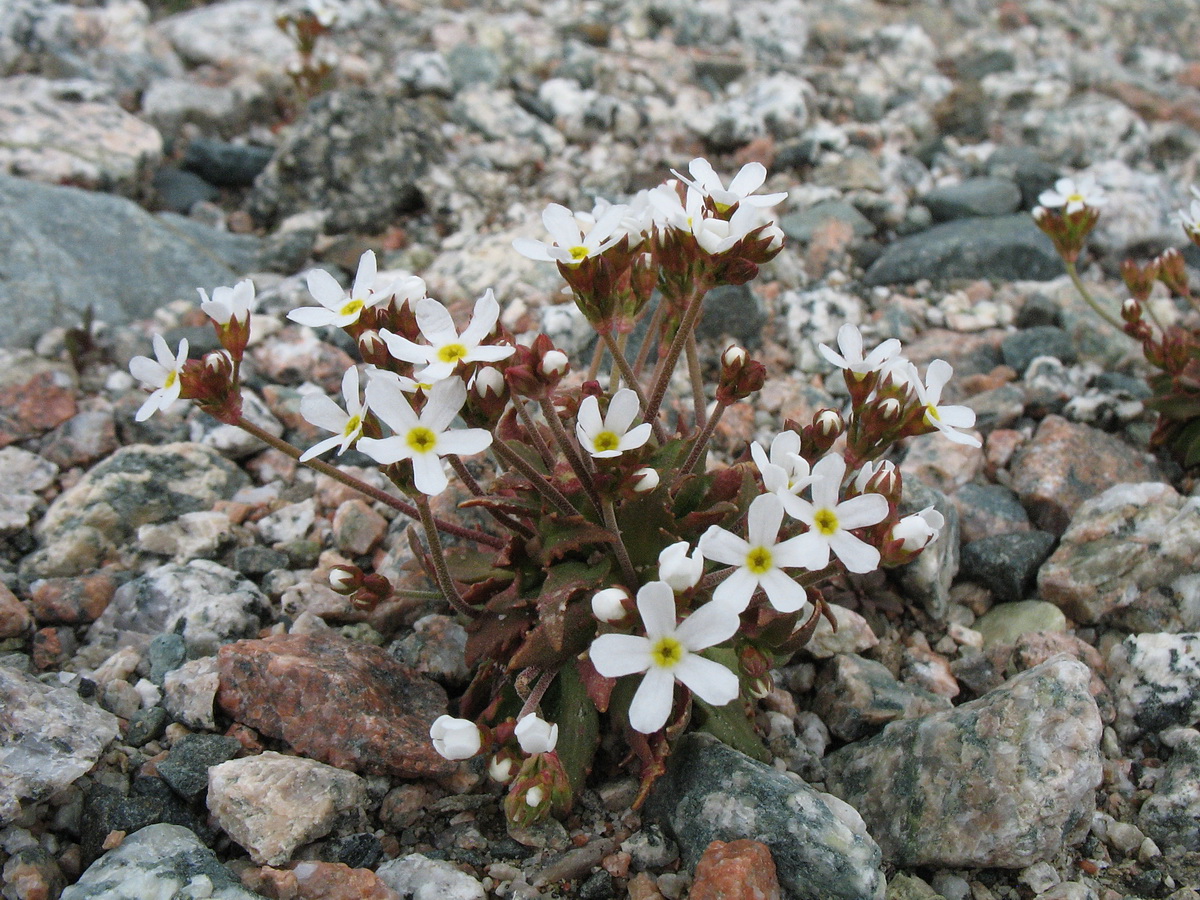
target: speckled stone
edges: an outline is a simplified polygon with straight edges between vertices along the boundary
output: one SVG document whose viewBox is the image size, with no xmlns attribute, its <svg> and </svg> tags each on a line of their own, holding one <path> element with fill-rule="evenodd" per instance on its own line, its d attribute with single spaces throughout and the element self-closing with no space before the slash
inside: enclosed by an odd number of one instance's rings
<svg viewBox="0 0 1200 900">
<path fill-rule="evenodd" d="M 443 897 L 455 900 L 485 900 L 487 893 L 479 882 L 447 861 L 432 859 L 421 854 L 414 853 L 388 862 L 380 866 L 376 873 L 381 880 L 407 900 L 427 893 L 431 897 Z"/>
<path fill-rule="evenodd" d="M 0 351 L 0 447 L 35 437 L 60 425 L 77 413 L 75 378 L 69 367 L 42 359 L 25 350 Z M 0 310 L 6 305 L 0 297 Z M 0 226 L 0 238 L 4 234 Z"/>
<path fill-rule="evenodd" d="M 120 734 L 116 717 L 85 702 L 70 688 L 54 688 L 34 678 L 0 665 L 0 826 L 7 824 L 20 814 L 22 802 L 42 800 L 72 783 L 94 765 L 107 745 Z"/>
<path fill-rule="evenodd" d="M 1200 576 L 1195 565 L 1200 556 L 1200 497 L 1184 498 L 1166 483 L 1116 484 L 1078 509 L 1058 548 L 1038 573 L 1039 595 L 1059 606 L 1077 622 L 1094 623 L 1137 613 L 1157 593 L 1171 597 L 1173 623 L 1161 630 L 1200 630 Z"/>
<path fill-rule="evenodd" d="M 878 645 L 879 641 L 864 618 L 860 614 L 835 604 L 828 604 L 828 608 L 837 623 L 836 632 L 824 616 L 819 620 L 811 638 L 804 648 L 805 652 L 818 659 L 827 659 L 839 654 L 858 653 Z"/>
<path fill-rule="evenodd" d="M 357 775 L 311 760 L 268 751 L 256 756 L 227 761 L 208 769 L 208 809 L 223 830 L 249 852 L 252 859 L 259 864 L 278 865 L 290 859 L 296 848 L 324 836 L 344 824 L 358 822 L 367 798 L 365 781 Z"/>
<path fill-rule="evenodd" d="M 1200 732 L 1188 728 L 1176 742 L 1163 774 L 1155 785 L 1151 796 L 1143 803 L 1138 816 L 1138 826 L 1164 851 L 1185 851 L 1194 849 L 1200 841 Z"/>
<path fill-rule="evenodd" d="M 179 825 L 153 824 L 127 836 L 118 847 L 109 851 L 86 870 L 75 885 L 67 887 L 60 900 L 144 900 L 151 897 L 160 898 L 204 897 L 208 900 L 259 900 L 258 895 L 242 887 L 236 876 L 226 868 L 192 831 Z"/>
<path fill-rule="evenodd" d="M 1110 652 L 1108 661 L 1111 685 L 1117 702 L 1117 731 L 1127 740 L 1145 732 L 1155 732 L 1171 726 L 1193 724 L 1200 716 L 1200 634 L 1151 633 L 1128 636 Z"/>
<path fill-rule="evenodd" d="M 305 860 L 277 868 L 267 867 L 243 873 L 243 883 L 270 900 L 405 900 L 405 898 L 387 886 L 376 873 L 366 868 L 353 868 L 344 864 Z"/>
<path fill-rule="evenodd" d="M 1070 422 L 1052 414 L 1043 420 L 1032 440 L 1017 452 L 1010 467 L 1013 474 L 1013 487 L 1037 527 L 1055 534 L 1063 534 L 1081 504 L 1119 483 L 1161 480 L 1159 466 L 1149 455 L 1138 451 L 1111 435 L 1089 426 Z"/>
<path fill-rule="evenodd" d="M 1027 599 L 1033 592 L 1039 569 L 1049 556 L 1056 542 L 1054 535 L 1039 529 L 987 536 L 963 545 L 961 553 L 961 572 L 964 577 L 987 588 L 1001 601 L 1019 601 Z"/>
<path fill-rule="evenodd" d="M 949 700 L 926 690 L 898 682 L 883 664 L 851 653 L 839 654 L 822 672 L 813 699 L 813 707 L 833 734 L 845 741 L 856 740 L 898 719 L 920 717 L 929 713 L 950 708 Z"/>
<path fill-rule="evenodd" d="M 209 769 L 233 758 L 242 747 L 237 740 L 229 736 L 209 734 L 188 734 L 173 745 L 166 759 L 156 765 L 158 774 L 174 791 L 186 800 L 193 800 L 207 788 Z"/>
<path fill-rule="evenodd" d="M 220 674 L 219 706 L 231 717 L 271 737 L 285 741 L 297 752 L 326 763 L 362 773 L 417 777 L 448 775 L 456 766 L 435 753 L 428 736 L 430 724 L 448 708 L 444 690 L 378 648 L 326 633 L 242 641 L 222 647 L 218 655 Z"/>
<path fill-rule="evenodd" d="M 1028 515 L 1017 497 L 1010 489 L 998 484 L 980 484 L 972 483 L 963 486 L 956 492 L 953 499 L 959 514 L 963 541 L 969 542 L 989 536 L 1029 530 L 1030 526 Z"/>
<path fill-rule="evenodd" d="M 758 840 L 740 839 L 731 842 L 713 841 L 705 850 L 696 867 L 689 900 L 782 900 L 782 893 L 770 849 Z"/>
<path fill-rule="evenodd" d="M 34 629 L 34 618 L 8 587 L 0 583 L 0 639 L 23 637 Z"/>
<path fill-rule="evenodd" d="M 1086 835 L 1101 774 L 1099 746 L 1102 728 L 1099 713 L 1088 689 L 1090 670 L 1077 660 L 1062 656 L 1021 674 L 981 698 L 948 711 L 890 724 L 880 735 L 832 753 L 825 760 L 829 789 L 860 811 L 889 862 L 899 866 L 988 867 L 1020 868 L 1057 854 Z"/>
<path fill-rule="evenodd" d="M 774 770 L 701 733 L 692 733 L 681 739 L 669 761 L 667 773 L 655 784 L 646 814 L 662 821 L 680 844 L 685 866 L 693 869 L 711 842 L 751 838 L 767 845 L 774 859 L 781 886 L 798 900 L 883 900 L 885 889 L 880 852 L 855 809 L 831 795 L 814 790 L 797 777 Z"/>
</svg>

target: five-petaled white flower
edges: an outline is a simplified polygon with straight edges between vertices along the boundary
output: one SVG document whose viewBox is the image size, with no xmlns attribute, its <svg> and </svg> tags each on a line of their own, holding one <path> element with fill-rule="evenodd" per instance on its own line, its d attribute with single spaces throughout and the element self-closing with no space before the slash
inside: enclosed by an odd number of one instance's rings
<svg viewBox="0 0 1200 900">
<path fill-rule="evenodd" d="M 925 408 L 925 421 L 954 442 L 978 447 L 982 445 L 979 439 L 958 429 L 974 427 L 976 419 L 975 412 L 968 407 L 939 405 L 942 391 L 953 373 L 952 367 L 946 361 L 934 359 L 928 366 L 924 386 L 918 380 L 915 385 L 919 401 Z"/>
<path fill-rule="evenodd" d="M 738 630 L 739 618 L 726 605 L 711 602 L 697 609 L 681 623 L 676 624 L 675 592 L 665 582 L 653 581 L 642 586 L 637 595 L 637 605 L 647 635 L 606 634 L 598 637 L 591 644 L 590 657 L 600 675 L 612 678 L 646 672 L 629 706 L 629 723 L 636 731 L 647 734 L 658 731 L 667 722 L 673 702 L 674 684 L 677 680 L 703 700 L 713 705 L 724 705 L 735 699 L 739 691 L 738 677 L 725 666 L 700 656 L 698 652 L 727 640 Z"/>
<path fill-rule="evenodd" d="M 850 530 L 877 524 L 889 514 L 889 502 L 879 493 L 865 493 L 838 503 L 846 465 L 841 455 L 834 453 L 821 458 L 813 468 L 812 502 L 793 496 L 782 497 L 785 509 L 791 516 L 809 525 L 809 530 L 795 539 L 799 553 L 807 569 L 820 570 L 828 564 L 831 551 L 851 573 L 864 573 L 878 567 L 880 556 L 878 549 L 851 534 Z"/>
<path fill-rule="evenodd" d="M 201 297 L 201 310 L 220 325 L 227 325 L 232 321 L 243 323 L 250 317 L 256 303 L 254 286 L 251 280 L 244 279 L 231 288 L 223 286 L 214 289 L 211 298 L 203 288 L 197 289 Z"/>
<path fill-rule="evenodd" d="M 755 591 L 761 586 L 773 607 L 780 612 L 789 613 L 800 610 L 808 600 L 805 589 L 782 571 L 783 568 L 809 567 L 802 543 L 803 535 L 777 543 L 778 533 L 784 517 L 783 503 L 775 493 L 759 495 L 751 504 L 747 516 L 748 541 L 716 525 L 710 526 L 700 539 L 699 547 L 706 559 L 739 567 L 714 590 L 713 602 L 724 605 L 740 614 L 748 605 Z"/>
<path fill-rule="evenodd" d="M 891 539 L 901 542 L 901 549 L 908 551 L 919 551 L 937 538 L 945 523 L 944 516 L 930 505 L 917 513 L 901 518 L 893 527 L 890 535 Z"/>
<path fill-rule="evenodd" d="M 288 318 L 302 325 L 313 327 L 329 326 L 344 327 L 356 322 L 364 309 L 373 307 L 389 300 L 393 295 L 393 285 L 389 283 L 380 288 L 377 284 L 378 278 L 376 257 L 373 251 L 369 250 L 362 254 L 352 288 L 348 296 L 332 275 L 322 269 L 314 269 L 309 272 L 306 279 L 308 288 L 313 297 L 320 303 L 321 307 L 303 307 L 288 312 Z"/>
<path fill-rule="evenodd" d="M 799 453 L 801 442 L 800 434 L 792 431 L 782 431 L 772 439 L 769 456 L 756 441 L 750 445 L 751 454 L 762 478 L 766 492 L 796 494 L 811 482 L 811 472 L 809 464 Z"/>
<path fill-rule="evenodd" d="M 188 356 L 188 341 L 182 338 L 177 355 L 173 355 L 162 336 L 155 333 L 152 342 L 156 360 L 142 355 L 130 359 L 129 369 L 133 376 L 154 389 L 135 415 L 135 420 L 141 422 L 157 411 L 166 411 L 179 399 L 182 387 L 180 379 L 182 370 Z"/>
<path fill-rule="evenodd" d="M 1053 188 L 1042 192 L 1037 199 L 1040 206 L 1056 208 L 1063 207 L 1065 213 L 1069 215 L 1087 207 L 1096 208 L 1103 206 L 1107 201 L 1104 191 L 1097 185 L 1094 177 L 1087 173 L 1077 180 L 1067 177 L 1058 179 Z"/>
<path fill-rule="evenodd" d="M 412 461 L 416 489 L 430 496 L 441 494 L 449 483 L 440 458 L 447 455 L 469 455 L 481 452 L 491 445 L 492 435 L 487 430 L 475 428 L 451 431 L 446 430 L 466 401 L 466 388 L 460 378 L 450 378 L 437 382 L 430 388 L 425 406 L 418 417 L 403 392 L 398 381 L 390 378 L 371 378 L 366 389 L 367 406 L 393 430 L 393 436 L 381 439 L 359 438 L 358 449 L 385 466 L 407 459 Z"/>
<path fill-rule="evenodd" d="M 380 332 L 391 355 L 398 359 L 415 364 L 425 364 L 423 368 L 413 374 L 420 381 L 430 383 L 439 381 L 451 375 L 459 363 L 494 362 L 510 357 L 516 350 L 511 346 L 482 344 L 495 327 L 501 311 L 492 291 L 488 289 L 475 303 L 472 320 L 460 336 L 456 329 L 452 317 L 444 305 L 432 298 L 424 298 L 415 303 L 415 313 L 417 324 L 423 337 L 429 342 L 429 346 L 418 344 L 383 328 Z"/>
<path fill-rule="evenodd" d="M 523 752 L 530 755 L 550 752 L 555 749 L 558 735 L 558 725 L 541 719 L 538 715 L 531 713 L 524 716 L 515 726 L 514 733 Z"/>
<path fill-rule="evenodd" d="M 672 172 L 680 179 L 712 199 L 720 213 L 737 204 L 761 208 L 773 206 L 787 198 L 787 192 L 759 195 L 754 194 L 765 182 L 768 170 L 759 162 L 750 162 L 743 166 L 726 187 L 709 162 L 703 158 L 696 158 L 689 163 L 689 170 L 693 180 L 689 180 L 676 171 Z"/>
<path fill-rule="evenodd" d="M 551 203 L 544 211 L 542 217 L 543 223 L 551 238 L 551 244 L 527 238 L 516 238 L 512 245 L 520 254 L 534 260 L 558 262 L 575 267 L 585 259 L 599 255 L 620 241 L 630 230 L 625 222 L 628 211 L 625 205 L 610 205 L 597 217 L 587 213 L 575 213 L 561 205 Z"/>
<path fill-rule="evenodd" d="M 582 447 L 594 458 L 611 458 L 644 445 L 650 437 L 652 428 L 650 423 L 644 423 L 630 430 L 630 426 L 639 411 L 639 402 L 635 391 L 623 387 L 613 396 L 606 414 L 601 417 L 597 397 L 589 395 L 581 403 L 577 416 L 576 435 Z"/>
<path fill-rule="evenodd" d="M 449 760 L 461 760 L 469 758 L 479 752 L 482 744 L 481 734 L 477 726 L 471 721 L 452 717 L 448 715 L 441 715 L 433 722 L 429 732 L 436 753 Z"/>
<path fill-rule="evenodd" d="M 316 444 L 300 456 L 299 461 L 305 462 L 320 455 L 333 447 L 338 447 L 338 455 L 342 454 L 362 436 L 363 418 L 367 408 L 360 398 L 359 386 L 360 382 L 357 368 L 352 366 L 344 374 L 341 385 L 342 394 L 346 405 L 345 411 L 321 391 L 302 396 L 299 408 L 302 417 L 311 424 L 335 434 Z"/>
<path fill-rule="evenodd" d="M 885 364 L 893 359 L 901 348 L 900 341 L 894 338 L 886 340 L 864 356 L 862 334 L 854 324 L 846 323 L 840 327 L 837 337 L 839 352 L 835 352 L 825 344 L 818 344 L 818 350 L 831 364 L 855 374 L 860 380 L 868 374 L 881 370 Z"/>
</svg>

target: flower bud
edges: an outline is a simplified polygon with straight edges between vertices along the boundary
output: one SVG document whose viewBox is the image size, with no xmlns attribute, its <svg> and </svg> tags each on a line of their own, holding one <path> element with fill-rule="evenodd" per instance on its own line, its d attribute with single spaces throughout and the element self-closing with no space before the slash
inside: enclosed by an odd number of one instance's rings
<svg viewBox="0 0 1200 900">
<path fill-rule="evenodd" d="M 591 605 L 594 616 L 600 621 L 610 623 L 621 621 L 629 613 L 625 605 L 630 599 L 630 595 L 624 588 L 614 587 L 598 591 L 592 598 Z"/>
<path fill-rule="evenodd" d="M 558 735 L 558 725 L 547 722 L 535 714 L 528 714 L 519 721 L 514 730 L 514 734 L 522 750 L 529 755 L 551 752 L 555 749 Z"/>
<path fill-rule="evenodd" d="M 694 588 L 703 575 L 704 559 L 698 548 L 689 557 L 688 552 L 689 546 L 686 541 L 680 541 L 662 550 L 659 556 L 659 579 L 667 583 L 677 594 Z"/>
<path fill-rule="evenodd" d="M 651 467 L 643 467 L 634 471 L 631 476 L 632 482 L 631 490 L 635 493 L 647 493 L 657 488 L 660 482 L 660 476 L 657 470 Z"/>
<path fill-rule="evenodd" d="M 543 802 L 545 798 L 545 793 L 543 788 L 539 785 L 534 785 L 527 790 L 525 794 L 525 801 L 526 805 L 532 808 L 539 807 Z"/>
<path fill-rule="evenodd" d="M 835 435 L 840 434 L 844 427 L 844 423 L 842 417 L 836 410 L 830 409 L 823 409 L 817 415 L 814 420 L 814 428 L 824 437 L 829 437 Z"/>
<path fill-rule="evenodd" d="M 362 570 L 355 566 L 349 565 L 337 565 L 330 570 L 328 578 L 330 586 L 336 593 L 348 596 L 357 591 L 362 584 L 363 576 Z"/>
<path fill-rule="evenodd" d="M 501 784 L 506 784 L 513 779 L 516 773 L 516 761 L 507 751 L 494 755 L 489 763 L 488 774 L 493 780 Z"/>
<path fill-rule="evenodd" d="M 494 367 L 483 367 L 477 371 L 472 382 L 472 390 L 482 398 L 494 397 L 503 395 L 506 386 L 503 374 Z"/>
<path fill-rule="evenodd" d="M 724 366 L 731 367 L 740 367 L 745 361 L 747 357 L 746 351 L 742 348 L 736 345 L 730 345 L 724 352 L 722 356 L 722 362 Z"/>
<path fill-rule="evenodd" d="M 482 745 L 482 738 L 478 727 L 468 720 L 443 715 L 434 721 L 430 729 L 430 737 L 437 753 L 448 760 L 460 760 L 469 758 L 478 753 Z"/>
<path fill-rule="evenodd" d="M 884 421 L 895 421 L 899 416 L 901 409 L 899 401 L 894 398 L 886 398 L 877 405 L 877 413 L 879 418 Z"/>
<path fill-rule="evenodd" d="M 569 367 L 569 360 L 565 353 L 559 350 L 555 349 L 547 352 L 541 359 L 541 368 L 543 373 L 550 377 L 560 377 L 566 373 Z"/>
<path fill-rule="evenodd" d="M 1137 299 L 1133 298 L 1127 298 L 1122 305 L 1120 313 L 1124 322 L 1132 324 L 1140 321 L 1142 314 L 1142 310 L 1141 305 Z"/>
<path fill-rule="evenodd" d="M 896 523 L 891 532 L 891 539 L 900 542 L 900 549 L 907 552 L 915 552 L 921 550 L 937 537 L 945 523 L 943 515 L 931 506 L 913 515 L 906 516 Z"/>
</svg>

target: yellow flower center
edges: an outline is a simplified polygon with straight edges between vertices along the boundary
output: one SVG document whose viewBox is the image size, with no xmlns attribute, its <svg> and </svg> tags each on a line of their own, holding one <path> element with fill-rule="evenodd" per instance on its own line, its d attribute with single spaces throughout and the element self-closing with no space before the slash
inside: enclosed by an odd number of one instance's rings
<svg viewBox="0 0 1200 900">
<path fill-rule="evenodd" d="M 1067 196 L 1067 203 L 1072 204 L 1076 203 L 1083 204 L 1087 204 L 1084 196 L 1077 192 Z"/>
<path fill-rule="evenodd" d="M 593 440 L 594 449 L 598 452 L 605 452 L 619 449 L 620 437 L 612 431 L 604 431 L 597 434 Z"/>
<path fill-rule="evenodd" d="M 167 374 L 163 387 L 168 389 L 174 386 L 178 378 L 178 372 L 174 370 L 170 370 Z"/>
<path fill-rule="evenodd" d="M 439 361 L 447 363 L 456 363 L 464 358 L 468 355 L 468 349 L 462 344 L 452 343 L 439 348 L 436 355 Z"/>
<path fill-rule="evenodd" d="M 926 417 L 932 422 L 942 421 L 940 415 L 934 405 L 928 404 L 926 407 Z"/>
<path fill-rule="evenodd" d="M 753 573 L 757 575 L 762 575 L 771 570 L 773 564 L 772 555 L 769 549 L 765 547 L 756 547 L 749 552 L 746 559 L 746 568 Z"/>
<path fill-rule="evenodd" d="M 363 301 L 359 299 L 353 299 L 342 306 L 339 312 L 340 315 L 357 315 L 365 305 Z"/>
<path fill-rule="evenodd" d="M 359 433 L 361 429 L 361 416 L 355 415 L 349 418 L 344 428 L 343 435 L 348 437 Z"/>
<path fill-rule="evenodd" d="M 589 256 L 589 250 L 586 246 L 579 245 L 569 248 L 569 252 L 573 260 L 577 262 L 581 261 Z"/>
<path fill-rule="evenodd" d="M 673 637 L 665 636 L 654 643 L 651 649 L 651 655 L 654 665 L 663 668 L 672 668 L 682 661 L 687 652 L 680 642 Z"/>
<path fill-rule="evenodd" d="M 838 530 L 839 526 L 838 520 L 836 514 L 831 509 L 821 509 L 814 515 L 814 525 L 818 532 L 825 536 L 829 536 L 833 534 Z"/>
<path fill-rule="evenodd" d="M 406 442 L 409 448 L 419 453 L 426 453 L 432 451 L 437 442 L 435 433 L 427 427 L 419 426 L 410 430 L 407 436 Z"/>
</svg>

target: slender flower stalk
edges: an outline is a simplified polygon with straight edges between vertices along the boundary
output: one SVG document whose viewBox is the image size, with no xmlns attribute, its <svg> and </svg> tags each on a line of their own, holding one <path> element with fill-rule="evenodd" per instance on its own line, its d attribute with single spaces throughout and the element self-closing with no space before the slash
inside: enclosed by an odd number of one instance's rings
<svg viewBox="0 0 1200 900">
<path fill-rule="evenodd" d="M 466 603 L 455 585 L 446 562 L 436 524 L 427 495 L 420 493 L 414 497 L 422 524 L 424 528 L 434 569 L 435 579 L 445 598 L 455 610 L 471 619 L 478 617 L 479 612 Z"/>
<path fill-rule="evenodd" d="M 618 524 L 613 504 L 611 499 L 602 499 L 601 504 L 602 515 L 606 526 L 615 537 L 614 548 L 622 574 L 631 589 L 638 584 L 638 579 Z"/>
<path fill-rule="evenodd" d="M 527 460 L 503 441 L 495 441 L 491 448 L 501 460 L 520 472 L 542 496 L 562 514 L 568 516 L 579 514 L 568 498 L 544 475 L 531 465 Z"/>
<path fill-rule="evenodd" d="M 635 369 L 629 363 L 624 352 L 624 342 L 615 340 L 612 334 L 607 332 L 599 332 L 604 346 L 607 347 L 614 360 L 617 370 L 620 372 L 624 385 L 635 392 L 638 398 L 641 411 L 645 421 L 650 422 L 655 437 L 659 444 L 666 443 L 666 432 L 657 417 L 647 417 L 648 401 Z M 648 335 L 643 347 L 651 340 Z"/>
<path fill-rule="evenodd" d="M 707 291 L 707 285 L 697 282 L 683 300 L 686 310 L 679 328 L 674 337 L 666 355 L 662 360 L 656 372 L 655 383 L 645 415 L 647 421 L 654 421 L 657 417 L 668 388 L 672 374 L 687 343 L 688 335 L 694 331 L 703 307 L 702 298 Z"/>
<path fill-rule="evenodd" d="M 576 446 L 564 427 L 552 401 L 548 397 L 541 400 L 540 405 L 544 416 L 559 447 L 567 459 L 568 463 L 594 506 L 599 510 L 600 503 L 591 471 L 578 451 Z"/>
</svg>

